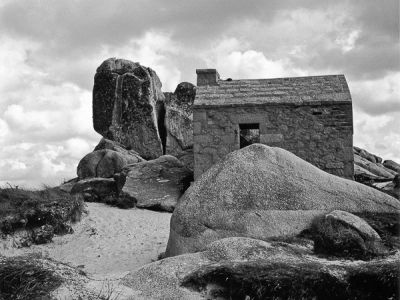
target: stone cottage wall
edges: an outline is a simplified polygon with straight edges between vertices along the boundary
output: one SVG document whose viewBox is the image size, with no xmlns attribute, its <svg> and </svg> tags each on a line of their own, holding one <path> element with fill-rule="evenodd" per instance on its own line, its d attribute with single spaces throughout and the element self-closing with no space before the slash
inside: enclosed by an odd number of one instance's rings
<svg viewBox="0 0 400 300">
<path fill-rule="evenodd" d="M 301 158 L 330 173 L 347 178 L 352 179 L 354 171 L 353 160 L 353 142 L 352 109 L 351 103 L 335 103 L 331 104 L 300 105 L 288 104 L 268 104 L 253 106 L 195 106 L 193 115 L 195 180 L 212 165 L 220 160 L 227 154 L 239 148 L 239 123 L 259 123 L 260 137 L 260 142 L 269 146 L 279 147 L 290 151 Z"/>
</svg>

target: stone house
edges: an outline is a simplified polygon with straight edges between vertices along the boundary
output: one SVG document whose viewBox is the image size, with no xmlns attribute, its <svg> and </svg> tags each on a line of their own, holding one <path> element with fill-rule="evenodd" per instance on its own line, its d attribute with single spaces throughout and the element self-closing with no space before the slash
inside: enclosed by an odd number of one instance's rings
<svg viewBox="0 0 400 300">
<path fill-rule="evenodd" d="M 354 171 L 353 160 L 353 135 L 352 102 L 350 92 L 344 75 L 334 75 L 248 80 L 221 80 L 218 73 L 215 69 L 197 69 L 197 89 L 193 109 L 194 175 L 196 179 L 211 166 L 223 158 L 226 154 L 252 143 L 256 142 L 288 150 L 303 159 L 328 172 L 352 180 Z"/>
</svg>

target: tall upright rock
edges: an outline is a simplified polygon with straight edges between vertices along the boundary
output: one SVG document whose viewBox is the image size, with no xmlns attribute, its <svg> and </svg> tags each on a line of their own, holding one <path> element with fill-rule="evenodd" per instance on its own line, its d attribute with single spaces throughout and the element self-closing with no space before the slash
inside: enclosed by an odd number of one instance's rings
<svg viewBox="0 0 400 300">
<path fill-rule="evenodd" d="M 174 93 L 165 93 L 166 98 L 165 101 L 165 118 L 166 140 L 165 150 L 166 154 L 173 155 L 179 159 L 189 168 L 193 170 L 193 109 L 192 109 L 196 93 L 196 86 L 188 82 L 181 82 L 177 87 Z"/>
<path fill-rule="evenodd" d="M 93 124 L 95 131 L 99 133 L 106 138 L 120 143 L 129 149 L 133 149 L 141 156 L 146 159 L 153 159 L 163 155 L 163 149 L 158 127 L 158 119 L 160 116 L 160 109 L 165 98 L 161 90 L 162 83 L 156 73 L 151 69 L 130 61 L 122 59 L 111 58 L 104 61 L 98 68 L 94 78 L 93 97 Z"/>
</svg>

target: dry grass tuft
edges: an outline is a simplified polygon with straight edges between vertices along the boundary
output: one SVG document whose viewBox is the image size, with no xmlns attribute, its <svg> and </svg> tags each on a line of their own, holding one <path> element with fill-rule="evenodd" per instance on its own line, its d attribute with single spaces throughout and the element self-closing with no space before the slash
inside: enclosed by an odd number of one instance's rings
<svg viewBox="0 0 400 300">
<path fill-rule="evenodd" d="M 39 261 L 31 257 L 14 257 L 12 258 L 0 258 L 0 299 L 16 299 L 20 300 L 41 299 L 46 299 L 53 290 L 60 286 L 62 282 L 62 278 L 57 275 L 55 275 L 53 271 L 45 268 Z"/>
</svg>

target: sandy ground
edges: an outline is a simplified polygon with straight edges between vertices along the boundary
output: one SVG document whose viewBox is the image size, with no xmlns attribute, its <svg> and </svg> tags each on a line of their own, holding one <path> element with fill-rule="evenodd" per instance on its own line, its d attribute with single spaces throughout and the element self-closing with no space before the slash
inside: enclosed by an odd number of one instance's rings
<svg viewBox="0 0 400 300">
<path fill-rule="evenodd" d="M 158 255 L 165 250 L 169 233 L 169 223 L 171 214 L 141 209 L 131 209 L 125 210 L 98 203 L 87 203 L 88 215 L 84 215 L 81 221 L 73 225 L 74 233 L 55 237 L 52 243 L 44 245 L 35 245 L 28 248 L 13 249 L 10 241 L 0 241 L 0 251 L 3 255 L 10 256 L 20 255 L 28 253 L 40 253 L 46 256 L 73 266 L 82 268 L 90 277 L 98 279 L 111 278 L 120 278 L 129 272 L 136 269 L 157 259 Z"/>
</svg>

